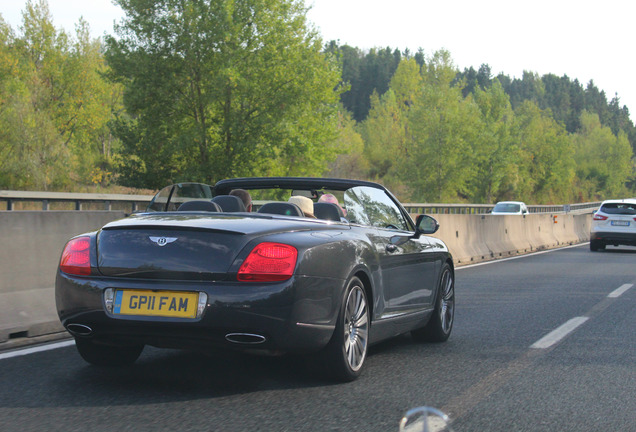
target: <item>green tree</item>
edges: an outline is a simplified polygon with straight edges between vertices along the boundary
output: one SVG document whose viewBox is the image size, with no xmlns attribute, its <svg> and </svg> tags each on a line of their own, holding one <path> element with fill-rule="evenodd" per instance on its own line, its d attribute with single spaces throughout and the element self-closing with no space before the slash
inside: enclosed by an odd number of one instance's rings
<svg viewBox="0 0 636 432">
<path fill-rule="evenodd" d="M 622 130 L 626 134 L 634 152 L 636 152 L 636 128 L 630 118 L 628 108 L 625 106 L 620 107 L 620 98 L 616 95 L 610 102 L 608 107 L 609 113 L 609 122 L 604 125 L 611 127 L 613 133 L 618 136 Z"/>
<path fill-rule="evenodd" d="M 574 164 L 572 142 L 564 127 L 553 119 L 549 110 L 541 110 L 534 102 L 525 101 L 515 110 L 519 126 L 519 140 L 520 154 L 518 179 L 516 196 L 530 202 L 545 203 L 565 202 L 572 199 L 572 187 L 574 179 Z"/>
<path fill-rule="evenodd" d="M 474 94 L 474 99 L 481 112 L 481 127 L 479 135 L 472 144 L 474 157 L 473 162 L 476 166 L 476 172 L 473 180 L 471 201 L 491 203 L 496 200 L 516 197 L 506 197 L 505 194 L 514 188 L 514 180 L 517 174 L 518 148 L 516 144 L 517 138 L 514 113 L 511 107 L 508 96 L 496 78 L 489 87 L 484 90 L 477 88 Z"/>
<path fill-rule="evenodd" d="M 14 140 L 11 133 L 13 127 L 12 122 L 15 99 L 21 96 L 21 91 L 15 85 L 20 83 L 14 77 L 18 62 L 16 57 L 10 48 L 14 37 L 11 27 L 4 21 L 0 14 L 0 188 L 11 188 L 15 182 L 13 169 L 17 162 L 17 157 L 14 145 Z"/>
<path fill-rule="evenodd" d="M 61 30 L 55 29 L 46 1 L 27 1 L 23 16 L 23 23 L 20 34 L 16 35 L 4 23 L 0 32 L 0 125 L 0 151 L 2 172 L 0 180 L 6 188 L 66 189 L 75 184 L 92 184 L 97 173 L 102 182 L 109 167 L 111 151 L 116 144 L 107 127 L 119 91 L 104 80 L 102 73 L 106 70 L 99 41 L 90 39 L 88 23 L 79 20 L 75 39 Z"/>
<path fill-rule="evenodd" d="M 18 189 L 34 188 L 43 190 L 68 183 L 68 170 L 65 165 L 68 160 L 68 152 L 64 145 L 63 139 L 57 131 L 54 110 L 56 106 L 55 97 L 63 96 L 56 86 L 63 78 L 59 65 L 62 50 L 66 47 L 67 38 L 65 34 L 56 32 L 46 2 L 42 1 L 35 3 L 28 1 L 23 16 L 23 37 L 15 36 L 12 30 L 3 22 L 2 37 L 3 74 L 2 85 L 2 106 L 0 110 L 0 129 L 4 130 L 0 137 L 0 149 L 3 186 Z"/>
<path fill-rule="evenodd" d="M 365 145 L 365 154 L 370 164 L 369 177 L 377 180 L 387 178 L 396 160 L 396 154 L 405 143 L 406 135 L 406 126 L 407 118 L 399 107 L 394 91 L 390 90 L 380 97 L 376 92 L 371 96 L 371 109 L 367 118 L 361 126 L 361 132 Z"/>
<path fill-rule="evenodd" d="M 325 52 L 335 55 L 342 64 L 342 78 L 350 87 L 341 94 L 341 101 L 344 107 L 351 112 L 356 121 L 361 122 L 365 120 L 371 108 L 371 98 L 374 92 L 381 96 L 388 90 L 392 78 L 401 61 L 404 57 L 411 58 L 407 50 L 403 56 L 399 50 L 387 47 L 382 49 L 374 48 L 367 51 L 346 45 L 338 46 L 337 41 L 330 41 L 325 48 Z M 414 58 L 419 59 L 420 57 L 417 53 Z"/>
<path fill-rule="evenodd" d="M 189 179 L 211 182 L 220 178 L 239 175 L 304 175 L 320 173 L 335 156 L 333 142 L 337 135 L 337 87 L 341 78 L 337 63 L 321 52 L 321 41 L 307 25 L 304 4 L 298 0 L 223 0 L 212 2 L 193 0 L 118 0 L 127 17 L 116 30 L 119 37 L 107 37 L 107 59 L 113 70 L 113 77 L 125 86 L 124 103 L 130 116 L 120 116 L 115 128 L 124 145 L 123 154 L 132 157 L 133 166 L 124 166 L 129 181 L 142 182 L 143 186 L 157 187 L 171 181 Z"/>
<path fill-rule="evenodd" d="M 412 58 L 408 58 L 401 61 L 395 73 L 391 79 L 389 86 L 395 94 L 398 103 L 402 109 L 407 110 L 415 104 L 416 100 L 420 97 L 422 90 L 422 84 L 423 80 L 421 74 L 421 66 Z"/>
<path fill-rule="evenodd" d="M 508 85 L 504 87 L 509 95 L 513 109 L 517 109 L 524 101 L 529 100 L 533 102 L 538 106 L 542 106 L 545 95 L 545 86 L 538 74 L 528 71 L 524 71 L 521 79 L 508 80 Z M 505 81 L 501 81 L 503 85 Z"/>
<path fill-rule="evenodd" d="M 576 170 L 581 200 L 603 199 L 611 197 L 618 198 L 627 193 L 625 184 L 633 174 L 633 167 L 632 163 L 633 153 L 625 133 L 620 131 L 618 137 L 614 135 L 609 127 L 602 126 L 598 115 L 584 111 L 581 116 L 581 130 L 574 137 Z"/>
<path fill-rule="evenodd" d="M 438 51 L 422 69 L 423 84 L 421 94 L 410 113 L 408 122 L 411 137 L 407 144 L 400 167 L 402 176 L 408 183 L 412 199 L 439 202 L 452 202 L 468 196 L 471 179 L 474 174 L 473 154 L 471 144 L 476 139 L 479 127 L 479 110 L 472 98 L 464 99 L 461 85 L 451 85 L 457 73 L 448 51 Z"/>
<path fill-rule="evenodd" d="M 329 164 L 329 169 L 326 175 L 330 177 L 342 178 L 366 179 L 369 169 L 369 163 L 364 153 L 364 142 L 361 136 L 356 129 L 356 123 L 353 119 L 351 113 L 341 107 L 339 112 L 338 137 L 336 142 L 336 146 L 340 152 L 335 161 Z"/>
<path fill-rule="evenodd" d="M 369 177 L 382 180 L 393 188 L 397 188 L 401 182 L 399 171 L 395 171 L 397 161 L 405 154 L 407 142 L 410 138 L 408 126 L 408 117 L 410 109 L 414 106 L 422 91 L 422 79 L 419 66 L 414 59 L 404 59 L 400 64 L 390 83 L 389 89 L 381 97 L 375 92 L 371 98 L 371 109 L 367 118 L 361 125 L 361 131 L 365 144 L 365 153 L 370 163 Z"/>
</svg>

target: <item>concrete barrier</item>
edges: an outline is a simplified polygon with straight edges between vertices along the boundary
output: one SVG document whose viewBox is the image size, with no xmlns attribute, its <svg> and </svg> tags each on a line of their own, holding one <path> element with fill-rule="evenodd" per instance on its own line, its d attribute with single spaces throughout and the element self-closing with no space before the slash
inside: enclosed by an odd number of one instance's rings
<svg viewBox="0 0 636 432">
<path fill-rule="evenodd" d="M 123 211 L 0 211 L 0 238 L 4 241 L 0 253 L 0 349 L 6 348 L 10 341 L 63 332 L 55 310 L 54 283 L 60 254 L 66 242 L 73 236 L 98 229 L 108 222 L 124 217 Z M 532 214 L 525 216 L 466 215 L 460 214 L 436 214 L 435 218 L 440 222 L 440 229 L 435 236 L 442 239 L 448 246 L 458 266 L 517 255 L 539 250 L 588 241 L 591 221 L 591 215 L 558 214 L 556 224 L 552 214 Z"/>
<path fill-rule="evenodd" d="M 456 265 L 463 265 L 518 255 L 526 253 L 589 241 L 589 236 L 592 214 L 530 214 L 525 216 L 474 215 L 457 215 L 439 214 L 434 216 L 440 224 L 440 229 L 434 236 L 443 240 L 448 246 L 452 254 Z"/>
<path fill-rule="evenodd" d="M 0 336 L 0 345 L 12 339 L 38 336 L 63 331 L 56 312 L 54 291 L 55 275 L 62 250 L 67 241 L 73 236 L 98 229 L 108 222 L 126 216 L 122 211 L 4 211 L 0 215 L 0 237 L 2 244 L 0 251 Z"/>
</svg>

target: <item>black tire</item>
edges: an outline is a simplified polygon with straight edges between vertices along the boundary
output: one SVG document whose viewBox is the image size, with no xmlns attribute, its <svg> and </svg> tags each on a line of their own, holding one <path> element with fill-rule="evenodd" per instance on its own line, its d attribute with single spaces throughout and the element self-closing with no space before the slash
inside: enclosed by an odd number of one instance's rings
<svg viewBox="0 0 636 432">
<path fill-rule="evenodd" d="M 83 339 L 77 338 L 75 342 L 78 352 L 85 361 L 93 365 L 111 367 L 119 367 L 129 365 L 135 362 L 139 358 L 144 347 L 143 345 L 123 346 L 99 344 L 87 339 Z"/>
<path fill-rule="evenodd" d="M 454 320 L 455 301 L 454 282 L 454 275 L 450 266 L 447 262 L 442 268 L 441 274 L 438 286 L 437 296 L 434 311 L 428 323 L 424 327 L 411 331 L 412 336 L 415 340 L 425 342 L 445 342 L 449 337 L 451 333 Z"/>
<path fill-rule="evenodd" d="M 605 249 L 605 245 L 601 242 L 597 240 L 591 240 L 590 243 L 590 250 L 594 252 L 598 251 L 599 250 L 603 250 Z"/>
<path fill-rule="evenodd" d="M 369 307 L 364 286 L 359 278 L 353 277 L 347 285 L 343 298 L 334 334 L 323 352 L 323 358 L 329 374 L 339 381 L 347 382 L 355 380 L 360 374 L 367 354 L 369 330 Z"/>
</svg>

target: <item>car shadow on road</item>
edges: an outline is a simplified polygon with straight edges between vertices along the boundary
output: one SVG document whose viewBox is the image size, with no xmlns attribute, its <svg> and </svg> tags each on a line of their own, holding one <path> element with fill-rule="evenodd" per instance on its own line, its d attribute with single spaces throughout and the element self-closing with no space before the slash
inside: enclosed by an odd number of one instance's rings
<svg viewBox="0 0 636 432">
<path fill-rule="evenodd" d="M 206 353 L 183 351 L 169 351 L 146 348 L 148 352 L 132 367 L 116 369 L 102 368 L 87 366 L 78 370 L 75 379 L 118 392 L 139 395 L 158 401 L 173 400 L 182 396 L 190 398 L 205 397 L 219 397 L 256 391 L 299 388 L 327 385 L 332 384 L 308 371 L 303 358 L 295 356 L 282 356 L 272 357 L 231 353 Z"/>
<path fill-rule="evenodd" d="M 352 383 L 339 383 L 314 370 L 312 362 L 307 362 L 304 357 L 290 355 L 271 357 L 230 352 L 208 353 L 161 349 L 146 347 L 139 360 L 129 367 L 117 368 L 96 367 L 85 363 L 73 347 L 56 350 L 41 354 L 42 358 L 37 360 L 31 356 L 4 362 L 3 379 L 4 388 L 0 393 L 0 407 L 67 407 L 110 406 L 156 404 L 189 400 L 222 398 L 227 396 L 256 394 L 280 390 L 292 391 L 335 386 L 363 386 L 365 381 L 387 369 L 396 369 L 390 365 L 403 355 L 413 351 L 429 351 L 425 346 L 414 341 L 406 334 L 371 347 L 368 355 L 366 369 L 359 380 Z M 28 365 L 31 361 L 42 362 L 38 366 Z M 373 364 L 376 357 L 383 365 Z M 16 387 L 20 387 L 20 392 L 10 391 Z"/>
<path fill-rule="evenodd" d="M 620 247 L 606 246 L 607 247 L 603 250 L 597 252 L 605 253 L 624 254 L 636 254 L 636 247 L 628 248 L 624 247 Z"/>
<path fill-rule="evenodd" d="M 3 361 L 3 368 L 0 372 L 0 380 L 3 384 L 0 390 L 0 408 L 13 407 L 65 407 L 131 405 L 220 397 L 266 390 L 304 388 L 334 384 L 314 375 L 306 367 L 301 358 L 288 356 L 278 357 L 253 356 L 237 353 L 209 354 L 175 350 L 161 350 L 147 346 L 139 360 L 131 366 L 118 368 L 97 367 L 84 363 L 74 346 Z"/>
<path fill-rule="evenodd" d="M 343 385 L 321 371 L 315 369 L 315 363 L 300 355 L 265 356 L 261 355 L 252 355 L 236 352 L 216 352 L 208 353 L 173 350 L 163 350 L 146 347 L 144 354 L 132 367 L 118 369 L 100 368 L 87 365 L 78 370 L 76 376 L 72 378 L 82 383 L 105 388 L 110 387 L 114 391 L 122 391 L 136 393 L 145 393 L 147 397 L 172 400 L 181 395 L 191 398 L 203 397 L 210 398 L 264 391 L 298 389 Z M 408 336 L 401 336 L 370 347 L 367 362 L 373 361 L 373 356 L 411 345 L 418 345 Z"/>
</svg>

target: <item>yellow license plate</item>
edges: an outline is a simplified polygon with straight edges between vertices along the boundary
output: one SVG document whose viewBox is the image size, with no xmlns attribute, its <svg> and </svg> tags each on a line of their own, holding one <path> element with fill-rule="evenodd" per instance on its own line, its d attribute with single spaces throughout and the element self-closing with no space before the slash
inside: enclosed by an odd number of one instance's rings
<svg viewBox="0 0 636 432">
<path fill-rule="evenodd" d="M 117 290 L 115 294 L 113 313 L 124 315 L 150 316 L 188 318 L 196 318 L 198 303 L 198 293 L 194 292 L 162 291 L 136 290 Z"/>
</svg>

